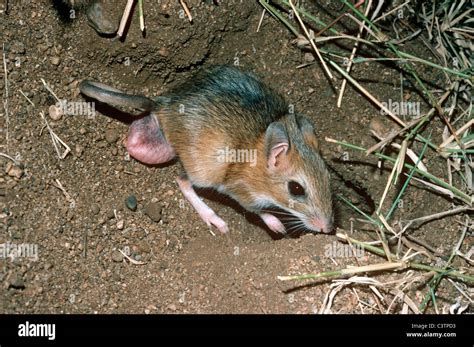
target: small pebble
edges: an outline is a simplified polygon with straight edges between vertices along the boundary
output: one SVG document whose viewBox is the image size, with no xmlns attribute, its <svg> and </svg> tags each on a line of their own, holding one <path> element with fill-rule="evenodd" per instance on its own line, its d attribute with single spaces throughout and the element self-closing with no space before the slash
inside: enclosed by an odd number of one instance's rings
<svg viewBox="0 0 474 347">
<path fill-rule="evenodd" d="M 97 204 L 92 204 L 91 208 L 91 212 L 95 215 L 97 215 L 100 211 L 99 205 Z"/>
<path fill-rule="evenodd" d="M 404 88 L 408 88 L 412 85 L 411 84 L 410 80 L 406 79 L 403 79 L 402 84 Z"/>
<path fill-rule="evenodd" d="M 49 47 L 46 45 L 41 44 L 37 45 L 38 50 L 44 53 L 45 52 L 47 51 Z"/>
<path fill-rule="evenodd" d="M 303 57 L 305 62 L 313 62 L 315 59 L 314 55 L 312 53 L 306 52 L 308 53 L 305 53 Z"/>
<path fill-rule="evenodd" d="M 61 109 L 56 105 L 51 105 L 49 108 L 49 115 L 52 120 L 57 121 L 61 119 L 63 115 L 63 113 Z"/>
<path fill-rule="evenodd" d="M 111 144 L 115 143 L 118 139 L 119 137 L 119 133 L 114 129 L 107 129 L 105 133 L 105 138 L 108 143 Z"/>
<path fill-rule="evenodd" d="M 11 177 L 15 177 L 15 178 L 19 179 L 23 176 L 24 172 L 23 169 L 18 166 L 15 165 L 10 162 L 7 165 L 6 169 L 6 173 Z"/>
<path fill-rule="evenodd" d="M 59 65 L 61 60 L 60 61 L 60 57 L 56 56 L 54 56 L 50 58 L 50 60 L 51 64 L 57 66 Z"/>
<path fill-rule="evenodd" d="M 26 51 L 25 46 L 22 42 L 18 41 L 16 41 L 11 45 L 11 49 L 10 47 L 12 53 L 21 55 L 25 54 Z"/>
<path fill-rule="evenodd" d="M 162 47 L 158 50 L 158 54 L 164 57 L 167 57 L 169 54 L 169 50 L 167 48 L 163 47 Z"/>
<path fill-rule="evenodd" d="M 123 230 L 124 228 L 124 220 L 119 220 L 116 225 L 117 229 L 119 230 Z"/>
<path fill-rule="evenodd" d="M 118 250 L 114 250 L 111 255 L 112 260 L 115 262 L 119 263 L 123 261 L 123 256 Z"/>
<path fill-rule="evenodd" d="M 137 248 L 140 252 L 145 253 L 149 253 L 151 252 L 151 248 L 149 244 L 146 240 L 142 240 L 137 244 Z"/>
<path fill-rule="evenodd" d="M 137 207 L 137 200 L 135 196 L 131 195 L 130 196 L 129 195 L 125 201 L 126 206 L 132 211 L 136 211 Z"/>
<path fill-rule="evenodd" d="M 110 221 L 110 219 L 114 219 L 115 218 L 115 214 L 113 208 L 111 211 L 110 209 L 107 213 L 107 217 Z"/>
<path fill-rule="evenodd" d="M 25 289 L 25 283 L 23 279 L 17 274 L 12 274 L 9 280 L 9 288 L 20 289 Z"/>
<path fill-rule="evenodd" d="M 84 147 L 80 145 L 77 144 L 75 148 L 75 150 L 76 154 L 80 157 L 82 154 L 84 150 Z"/>
<path fill-rule="evenodd" d="M 159 222 L 161 218 L 162 214 L 162 209 L 161 205 L 157 202 L 152 202 L 147 205 L 145 209 L 145 213 L 149 218 L 155 222 Z"/>
</svg>

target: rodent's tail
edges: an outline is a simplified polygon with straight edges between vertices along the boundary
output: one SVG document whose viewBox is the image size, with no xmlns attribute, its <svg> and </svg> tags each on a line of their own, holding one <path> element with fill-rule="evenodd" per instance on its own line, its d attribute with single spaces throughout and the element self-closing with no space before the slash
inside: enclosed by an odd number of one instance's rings
<svg viewBox="0 0 474 347">
<path fill-rule="evenodd" d="M 82 94 L 95 99 L 101 102 L 114 105 L 130 107 L 146 111 L 151 111 L 156 108 L 156 103 L 152 100 L 144 96 L 127 94 L 119 90 L 101 83 L 88 80 L 85 80 L 80 83 L 79 88 Z"/>
</svg>

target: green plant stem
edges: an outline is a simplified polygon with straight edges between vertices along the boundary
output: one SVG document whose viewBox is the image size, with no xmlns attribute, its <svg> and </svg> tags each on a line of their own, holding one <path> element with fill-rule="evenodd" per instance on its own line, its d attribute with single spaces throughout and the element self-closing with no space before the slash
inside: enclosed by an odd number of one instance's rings
<svg viewBox="0 0 474 347">
<path fill-rule="evenodd" d="M 268 1 L 263 0 L 259 0 L 259 3 L 274 17 L 282 22 L 296 37 L 300 36 L 300 34 L 297 29 L 290 24 L 281 14 L 281 13 L 269 4 Z"/>
<path fill-rule="evenodd" d="M 382 223 L 378 222 L 354 205 L 342 195 L 338 194 L 337 197 L 348 205 L 360 214 L 370 222 L 373 224 L 380 226 L 382 226 Z"/>
<path fill-rule="evenodd" d="M 355 58 L 355 62 L 369 60 L 399 60 L 403 61 L 410 60 L 418 62 L 455 75 L 462 78 L 468 79 L 472 78 L 472 68 L 458 71 L 432 62 L 428 60 L 422 59 L 400 50 L 391 42 L 384 42 L 381 44 L 388 46 L 398 57 L 398 59 L 390 58 Z M 317 25 L 322 29 L 327 27 L 327 24 L 303 9 L 295 5 L 300 14 Z M 353 10 L 358 16 L 366 21 L 371 29 L 378 33 L 382 32 L 359 11 L 352 5 L 346 2 L 346 5 Z M 287 21 L 283 19 L 282 21 L 297 37 L 301 34 Z M 430 97 L 429 91 L 424 86 L 418 76 L 414 76 L 417 83 L 421 83 L 422 89 Z M 337 30 L 331 27 L 327 30 L 334 34 L 339 35 L 343 38 L 347 35 L 342 34 Z M 285 0 L 275 0 L 273 2 L 290 7 L 289 1 Z M 266 0 L 259 0 L 259 1 L 268 11 L 271 6 Z M 379 44 L 375 42 L 364 42 L 367 44 L 374 46 L 379 46 Z M 281 20 L 283 16 L 274 14 L 276 18 Z M 273 12 L 278 12 L 276 9 L 272 8 Z M 414 71 L 408 71 L 413 75 Z M 265 1 L 265 6 L 261 3 Z"/>
<path fill-rule="evenodd" d="M 450 185 L 443 180 L 427 172 L 421 170 L 409 164 L 404 163 L 404 167 L 409 169 L 413 169 L 419 174 L 427 178 L 440 186 L 449 190 L 457 197 L 466 203 L 471 205 L 471 197 L 458 189 Z M 360 151 L 366 151 L 365 148 L 348 143 L 341 141 L 335 140 L 335 143 L 339 144 L 348 148 Z M 380 158 L 394 163 L 396 159 L 378 152 L 373 152 L 374 155 Z"/>
<path fill-rule="evenodd" d="M 312 15 L 303 9 L 295 5 L 300 14 L 314 22 L 316 24 L 321 26 L 321 29 L 325 28 L 327 25 L 322 21 L 316 17 Z M 277 1 L 280 5 L 283 4 L 287 6 L 287 7 L 291 7 L 288 0 L 279 0 Z M 328 28 L 329 31 L 335 34 L 339 34 L 339 32 L 335 29 L 331 27 L 332 28 Z"/>
<path fill-rule="evenodd" d="M 388 221 L 395 210 L 396 206 L 397 206 L 399 201 L 404 193 L 413 176 L 415 172 L 414 168 L 412 168 L 409 174 L 407 179 L 404 183 L 402 188 L 397 196 L 390 209 L 386 216 L 386 220 Z M 426 142 L 422 150 L 414 167 L 418 167 L 417 166 L 422 159 L 427 148 L 428 144 Z"/>
<path fill-rule="evenodd" d="M 410 64 L 406 64 L 407 70 L 415 79 L 417 83 L 423 91 L 428 98 L 432 106 L 436 108 L 437 102 L 421 80 L 418 75 Z M 346 6 L 352 9 L 355 14 L 368 23 L 369 27 L 377 33 L 381 34 L 381 31 L 372 23 L 370 21 L 367 17 L 351 4 L 346 0 L 342 0 Z M 417 58 L 415 57 L 403 52 L 400 52 L 396 46 L 392 42 L 388 41 L 387 45 L 394 54 L 400 58 L 403 58 L 405 53 L 406 58 L 408 56 L 412 58 Z"/>
<path fill-rule="evenodd" d="M 449 270 L 435 267 L 415 262 L 405 262 L 403 267 L 401 269 L 411 268 L 412 269 L 426 271 L 431 271 L 435 272 L 440 275 L 450 277 L 454 279 L 460 280 L 468 284 L 474 284 L 474 276 L 466 275 L 454 270 Z M 284 279 L 287 280 L 298 280 L 315 279 L 332 277 L 343 276 L 347 276 L 348 274 L 346 269 L 340 269 L 338 270 L 330 271 L 313 274 L 307 274 L 291 276 L 285 276 Z M 347 238 L 347 240 L 354 244 L 358 245 L 362 247 L 366 250 L 374 253 L 380 256 L 385 257 L 385 251 L 378 247 L 371 245 L 365 243 L 351 238 Z"/>
</svg>

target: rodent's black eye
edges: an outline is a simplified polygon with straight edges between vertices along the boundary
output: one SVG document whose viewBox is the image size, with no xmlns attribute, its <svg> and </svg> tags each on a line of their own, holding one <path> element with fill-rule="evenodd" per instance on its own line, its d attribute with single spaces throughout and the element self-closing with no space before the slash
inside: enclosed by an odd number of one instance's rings
<svg viewBox="0 0 474 347">
<path fill-rule="evenodd" d="M 305 191 L 303 187 L 298 183 L 294 181 L 290 181 L 288 184 L 288 188 L 291 195 L 296 196 L 303 196 L 305 195 Z"/>
</svg>

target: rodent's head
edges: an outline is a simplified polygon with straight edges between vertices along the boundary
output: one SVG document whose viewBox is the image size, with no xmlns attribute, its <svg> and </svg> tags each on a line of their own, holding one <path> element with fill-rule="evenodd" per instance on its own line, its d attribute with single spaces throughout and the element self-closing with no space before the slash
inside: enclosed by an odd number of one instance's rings
<svg viewBox="0 0 474 347">
<path fill-rule="evenodd" d="M 271 123 L 264 134 L 264 152 L 266 160 L 266 171 L 268 175 L 265 180 L 270 184 L 266 188 L 271 194 L 265 194 L 265 202 L 273 204 L 289 212 L 301 220 L 303 226 L 312 231 L 330 232 L 333 224 L 333 212 L 332 195 L 330 185 L 330 176 L 324 162 L 319 153 L 318 144 L 313 125 L 305 116 L 289 114 L 278 121 Z"/>
</svg>

